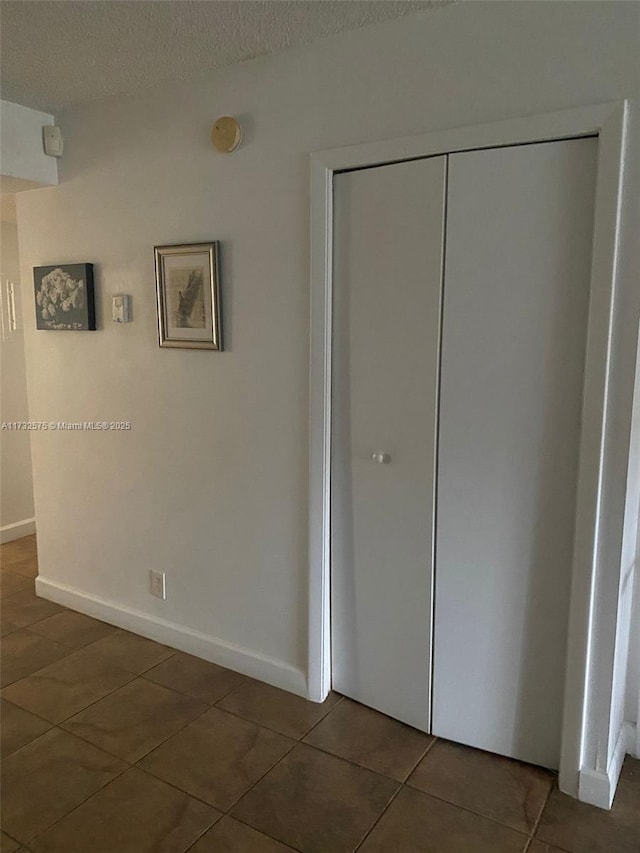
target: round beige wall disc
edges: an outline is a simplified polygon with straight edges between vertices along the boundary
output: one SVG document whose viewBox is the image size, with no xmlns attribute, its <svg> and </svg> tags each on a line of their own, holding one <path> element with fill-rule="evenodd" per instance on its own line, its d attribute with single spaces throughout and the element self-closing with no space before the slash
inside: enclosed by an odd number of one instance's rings
<svg viewBox="0 0 640 853">
<path fill-rule="evenodd" d="M 213 126 L 211 136 L 214 147 L 220 152 L 225 153 L 229 153 L 237 149 L 240 144 L 242 137 L 242 131 L 240 126 L 235 118 L 228 116 L 224 116 L 219 118 Z"/>
</svg>

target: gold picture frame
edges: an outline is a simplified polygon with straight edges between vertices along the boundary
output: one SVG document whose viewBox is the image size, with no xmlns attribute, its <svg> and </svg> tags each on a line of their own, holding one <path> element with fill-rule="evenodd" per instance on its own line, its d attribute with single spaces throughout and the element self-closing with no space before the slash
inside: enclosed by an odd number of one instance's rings
<svg viewBox="0 0 640 853">
<path fill-rule="evenodd" d="M 223 350 L 222 337 L 218 263 L 219 242 L 210 242 L 154 247 L 156 280 L 159 347 Z"/>
</svg>

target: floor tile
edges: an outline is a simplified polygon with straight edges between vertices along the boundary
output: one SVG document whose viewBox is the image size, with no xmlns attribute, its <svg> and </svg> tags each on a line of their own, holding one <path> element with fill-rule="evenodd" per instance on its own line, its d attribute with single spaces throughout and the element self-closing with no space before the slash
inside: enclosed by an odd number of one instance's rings
<svg viewBox="0 0 640 853">
<path fill-rule="evenodd" d="M 29 558 L 12 561 L 10 564 L 2 564 L 2 569 L 10 571 L 15 574 L 18 574 L 32 581 L 38 576 L 38 563 L 36 557 L 27 557 Z"/>
<path fill-rule="evenodd" d="M 432 737 L 369 708 L 345 698 L 304 738 L 305 742 L 398 781 L 404 781 L 433 740 Z"/>
<path fill-rule="evenodd" d="M 144 677 L 157 683 L 212 704 L 226 696 L 232 691 L 241 686 L 247 679 L 240 674 L 193 656 L 182 653 L 177 653 L 170 658 L 144 673 Z"/>
<path fill-rule="evenodd" d="M 65 608 L 45 599 L 37 597 L 31 590 L 25 590 L 2 599 L 0 603 L 1 619 L 19 627 L 25 627 L 55 614 L 63 612 Z"/>
<path fill-rule="evenodd" d="M 26 676 L 71 653 L 70 649 L 25 630 L 18 630 L 2 639 L 2 667 L 0 671 L 0 686 L 5 686 Z"/>
<path fill-rule="evenodd" d="M 443 853 L 523 853 L 529 837 L 511 829 L 413 789 L 403 788 L 360 848 L 358 853 Z"/>
<path fill-rule="evenodd" d="M 12 541 L 12 542 L 0 545 L 0 566 L 4 569 L 10 569 L 16 572 L 23 573 L 29 577 L 35 577 L 37 574 L 37 544 L 35 538 L 29 537 L 24 537 L 21 539 Z"/>
<path fill-rule="evenodd" d="M 574 853 L 636 853 L 640 848 L 640 787 L 635 781 L 621 780 L 611 810 L 598 809 L 567 796 L 554 787 L 536 833 L 537 839 Z"/>
<path fill-rule="evenodd" d="M 276 841 L 228 816 L 224 816 L 190 849 L 188 853 L 295 853 L 290 847 Z"/>
<path fill-rule="evenodd" d="M 38 622 L 31 626 L 30 630 L 66 646 L 78 649 L 95 642 L 117 631 L 115 627 L 94 619 L 83 614 L 68 610 Z"/>
<path fill-rule="evenodd" d="M 63 723 L 63 728 L 89 741 L 111 753 L 132 763 L 138 760 L 204 712 L 208 706 L 194 699 L 138 678 Z"/>
<path fill-rule="evenodd" d="M 38 737 L 51 728 L 51 724 L 2 698 L 0 702 L 0 756 L 5 758 Z"/>
<path fill-rule="evenodd" d="M 144 672 L 174 654 L 175 650 L 138 635 L 118 629 L 106 637 L 86 647 L 91 652 L 101 656 L 114 665 L 138 675 Z"/>
<path fill-rule="evenodd" d="M 2 762 L 2 829 L 19 841 L 26 842 L 61 818 L 125 769 L 126 764 L 98 749 L 58 729 L 53 729 Z"/>
<path fill-rule="evenodd" d="M 35 853 L 132 853 L 183 853 L 221 816 L 215 810 L 135 768 L 131 769 L 109 784 L 46 832 L 30 843 Z"/>
<path fill-rule="evenodd" d="M 113 666 L 101 658 L 81 650 L 70 655 L 8 686 L 2 693 L 4 698 L 54 723 L 59 723 L 104 697 L 134 678 L 132 674 Z"/>
<path fill-rule="evenodd" d="M 232 810 L 232 814 L 260 831 L 306 853 L 350 853 L 381 814 L 398 787 L 396 782 L 300 743 L 252 789 L 248 792 Z"/>
<path fill-rule="evenodd" d="M 438 740 L 422 760 L 408 780 L 408 784 L 422 791 L 460 806 L 526 833 L 531 833 L 545 803 L 555 777 L 548 771 L 499 756 L 443 740 Z"/>
<path fill-rule="evenodd" d="M 0 638 L 3 638 L 13 632 L 19 630 L 19 626 L 12 623 L 5 619 L 4 620 L 0 614 Z"/>
<path fill-rule="evenodd" d="M 628 755 L 627 755 L 624 761 L 620 777 L 620 780 L 626 782 L 633 783 L 640 786 L 640 759 L 635 759 Z"/>
<path fill-rule="evenodd" d="M 323 704 L 315 703 L 269 685 L 251 679 L 239 689 L 218 703 L 219 707 L 293 738 L 301 738 L 317 723 L 323 718 L 340 699 L 338 695 L 332 693 Z"/>
<path fill-rule="evenodd" d="M 168 782 L 222 810 L 227 810 L 284 755 L 291 749 L 295 742 L 272 731 L 217 709 L 213 709 L 161 745 L 140 762 L 141 767 Z"/>
<path fill-rule="evenodd" d="M 17 853 L 20 849 L 19 843 L 9 837 L 9 836 L 2 832 L 0 832 L 0 849 L 1 853 Z"/>
<path fill-rule="evenodd" d="M 22 575 L 3 569 L 0 573 L 0 599 L 25 590 L 34 591 L 34 584 L 33 580 Z"/>
<path fill-rule="evenodd" d="M 561 849 L 541 841 L 533 839 L 530 846 L 527 851 L 527 853 L 566 853 L 566 851 L 562 851 Z"/>
</svg>

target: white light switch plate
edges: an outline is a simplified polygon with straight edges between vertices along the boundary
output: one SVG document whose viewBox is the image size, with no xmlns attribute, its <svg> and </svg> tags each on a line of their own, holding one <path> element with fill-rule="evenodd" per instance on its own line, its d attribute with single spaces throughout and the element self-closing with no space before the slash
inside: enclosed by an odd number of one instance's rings
<svg viewBox="0 0 640 853">
<path fill-rule="evenodd" d="M 164 572 L 150 570 L 150 593 L 154 596 L 164 600 L 166 599 L 166 577 Z"/>
<path fill-rule="evenodd" d="M 130 306 L 131 304 L 131 297 L 126 294 L 114 294 L 112 297 L 112 318 L 114 323 L 126 323 L 130 322 L 131 314 Z"/>
</svg>

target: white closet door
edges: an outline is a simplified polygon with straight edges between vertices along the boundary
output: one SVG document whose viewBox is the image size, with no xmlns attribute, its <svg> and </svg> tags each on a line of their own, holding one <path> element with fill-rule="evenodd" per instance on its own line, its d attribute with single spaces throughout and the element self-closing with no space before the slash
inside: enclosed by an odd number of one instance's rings
<svg viewBox="0 0 640 853">
<path fill-rule="evenodd" d="M 436 406 L 446 157 L 440 157 L 341 174 L 335 177 L 334 317 L 332 499 L 332 617 L 333 685 L 337 691 L 425 731 L 429 726 L 431 614 Z"/>
<path fill-rule="evenodd" d="M 559 758 L 587 315 L 588 305 L 597 141 L 582 139 L 456 154 L 450 156 L 443 325 L 435 592 L 435 635 L 433 732 L 446 738 L 557 769 Z"/>
</svg>

